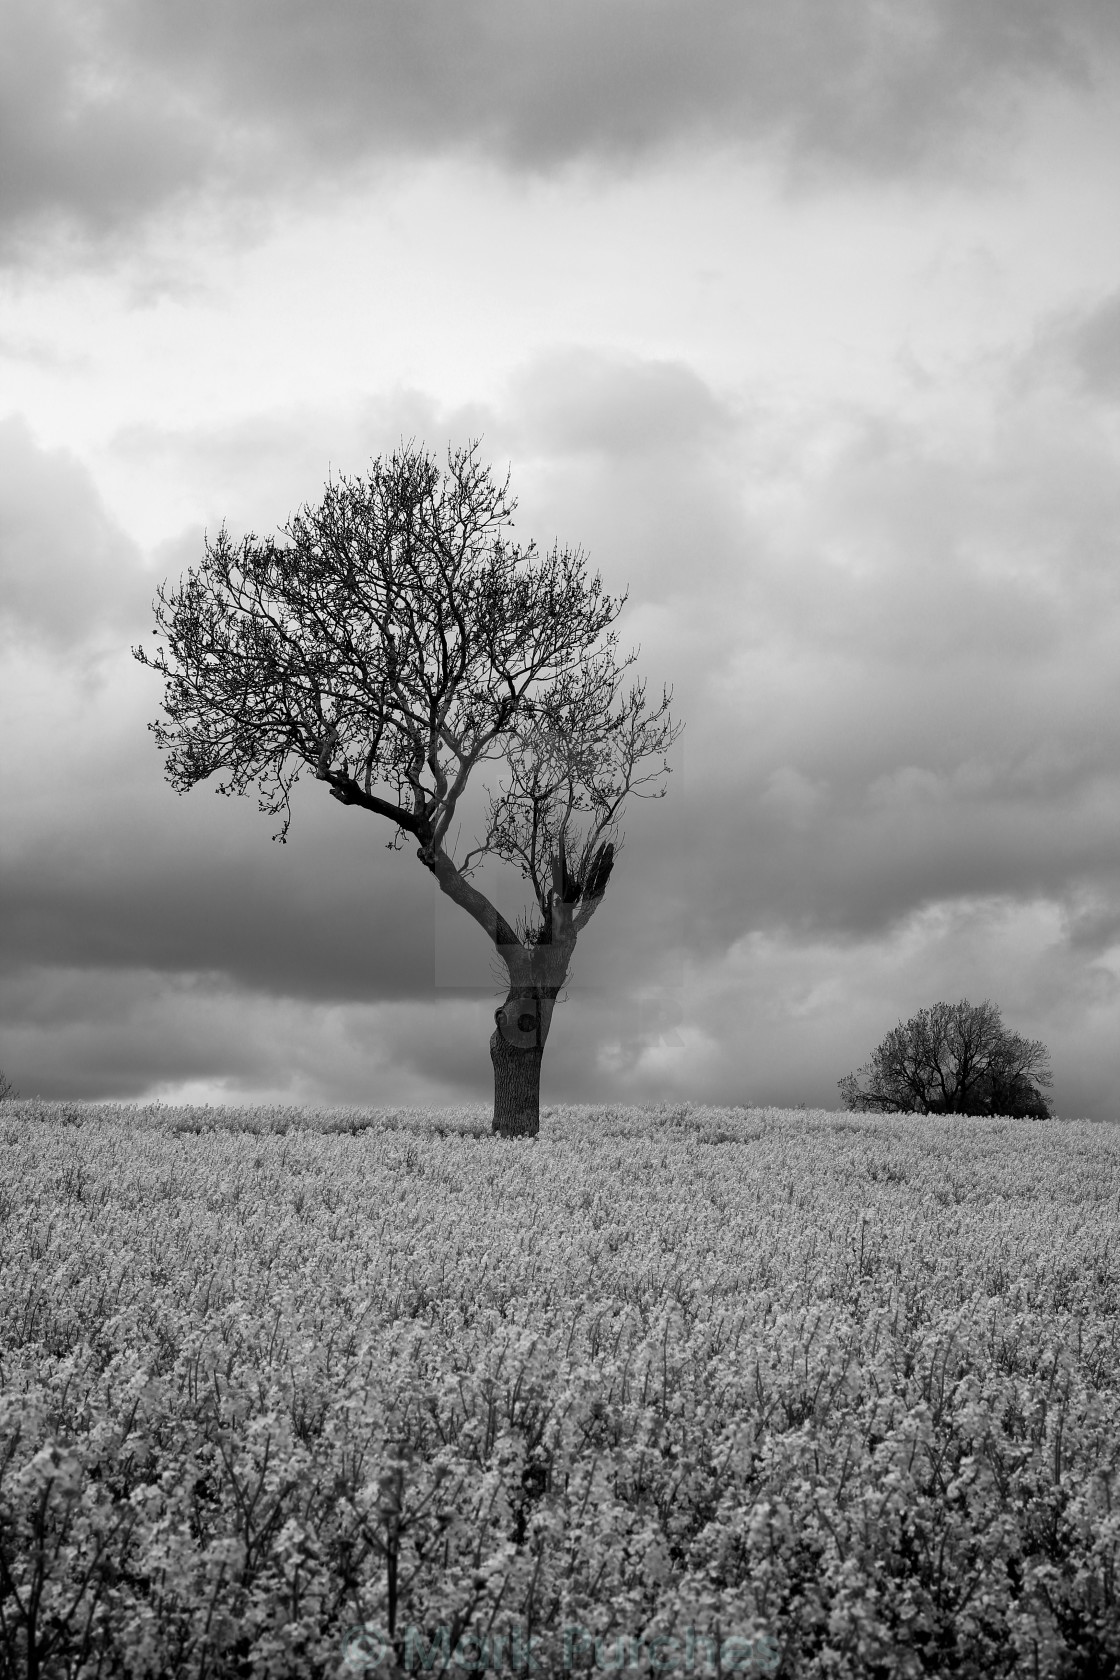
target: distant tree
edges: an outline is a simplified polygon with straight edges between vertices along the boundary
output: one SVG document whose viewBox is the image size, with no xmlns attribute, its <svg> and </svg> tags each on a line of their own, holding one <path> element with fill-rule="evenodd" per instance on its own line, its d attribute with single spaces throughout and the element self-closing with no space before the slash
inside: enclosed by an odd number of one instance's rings
<svg viewBox="0 0 1120 1680">
<path fill-rule="evenodd" d="M 1041 1088 L 1052 1084 L 1048 1052 L 1041 1042 L 1027 1040 L 1003 1027 L 999 1009 L 989 1001 L 975 1006 L 964 1000 L 956 1004 L 936 1003 L 889 1033 L 864 1067 L 838 1081 L 843 1101 L 848 1110 L 1048 1117 L 1052 1106 Z"/>
<path fill-rule="evenodd" d="M 10 1081 L 1 1069 L 0 1072 L 0 1101 L 5 1101 L 18 1095 Z"/>
<path fill-rule="evenodd" d="M 171 785 L 181 793 L 221 771 L 220 793 L 258 791 L 260 810 L 283 817 L 280 840 L 291 822 L 290 791 L 307 769 L 341 802 L 393 824 L 392 850 L 408 835 L 442 891 L 480 925 L 503 961 L 508 987 L 490 1042 L 495 1082 L 494 1131 L 504 1135 L 537 1135 L 542 1051 L 579 936 L 602 900 L 619 848 L 617 816 L 626 796 L 663 797 L 664 786 L 639 794 L 670 771 L 665 756 L 681 727 L 669 717 L 670 692 L 649 710 L 643 682 L 618 692 L 636 653 L 618 662 L 613 624 L 627 597 L 609 597 L 579 550 L 522 548 L 507 538 L 515 503 L 471 445 L 448 453 L 446 472 L 432 455 L 413 445 L 373 462 L 367 478 L 330 481 L 319 506 L 305 505 L 282 529 L 287 542 L 250 535 L 235 543 L 224 528 L 176 588 L 160 587 L 153 611 L 167 646 L 134 657 L 165 677 L 164 721 L 151 724 Z M 487 786 L 486 831 L 457 862 L 447 839 L 460 800 L 479 765 L 498 760 L 506 780 Z M 470 875 L 488 853 L 518 867 L 536 905 L 512 924 L 471 882 Z"/>
</svg>

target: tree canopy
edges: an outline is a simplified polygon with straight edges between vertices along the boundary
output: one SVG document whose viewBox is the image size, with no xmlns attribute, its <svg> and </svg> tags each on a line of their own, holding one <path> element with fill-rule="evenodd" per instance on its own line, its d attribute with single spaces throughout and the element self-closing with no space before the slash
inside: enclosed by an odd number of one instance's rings
<svg viewBox="0 0 1120 1680">
<path fill-rule="evenodd" d="M 1052 1083 L 1048 1052 L 1041 1042 L 1028 1040 L 1004 1027 L 999 1009 L 989 1001 L 973 1006 L 965 999 L 956 1004 L 939 1002 L 898 1025 L 884 1039 L 865 1066 L 838 1082 L 843 1100 L 849 1111 L 943 1113 L 1046 1117 L 1052 1112 L 1042 1088 Z"/>
</svg>

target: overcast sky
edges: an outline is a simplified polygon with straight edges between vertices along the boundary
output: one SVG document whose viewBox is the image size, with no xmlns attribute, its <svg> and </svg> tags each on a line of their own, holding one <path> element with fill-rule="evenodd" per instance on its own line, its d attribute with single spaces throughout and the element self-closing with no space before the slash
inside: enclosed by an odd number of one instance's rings
<svg viewBox="0 0 1120 1680">
<path fill-rule="evenodd" d="M 160 683 L 128 654 L 150 631 L 154 586 L 200 560 L 205 530 L 273 532 L 326 481 L 411 437 L 439 451 L 477 435 L 519 498 L 517 536 L 584 546 L 609 588 L 631 590 L 618 630 L 686 723 L 665 801 L 631 804 L 615 878 L 583 941 L 545 1053 L 543 1101 L 837 1104 L 836 1081 L 923 1004 L 991 997 L 1010 1026 L 1050 1047 L 1058 1112 L 1115 1119 L 1120 1095 L 1120 8 L 1102 0 L 406 0 L 0 0 L 0 1065 L 24 1096 L 395 1103 L 488 1100 L 495 983 L 485 940 L 379 821 L 302 782 L 286 847 L 253 800 L 173 793 L 145 725 L 159 714 Z M 486 876 L 507 914 L 524 902 L 515 873 Z"/>
</svg>

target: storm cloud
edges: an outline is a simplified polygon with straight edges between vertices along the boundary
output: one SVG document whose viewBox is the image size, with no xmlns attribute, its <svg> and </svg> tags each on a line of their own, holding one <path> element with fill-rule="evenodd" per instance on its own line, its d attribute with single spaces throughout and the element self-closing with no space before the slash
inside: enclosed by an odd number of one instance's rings
<svg viewBox="0 0 1120 1680">
<path fill-rule="evenodd" d="M 1015 129 L 1022 103 L 1049 87 L 1086 88 L 1115 71 L 1120 29 L 1115 9 L 1097 0 L 924 1 L 891 10 L 867 0 L 791 0 L 780 6 L 724 0 L 571 0 L 472 0 L 450 7 L 427 1 L 249 0 L 234 7 L 204 0 L 150 6 L 139 0 L 15 0 L 7 7 L 0 132 L 5 229 L 12 249 L 26 249 L 25 238 L 70 229 L 95 237 L 119 235 L 140 218 L 180 206 L 189 195 L 269 200 L 278 191 L 330 192 L 340 176 L 406 156 L 470 152 L 517 171 L 550 172 L 577 163 L 634 168 L 652 152 L 685 145 L 767 145 L 798 172 L 903 177 L 917 171 L 976 167 L 975 139 Z"/>
</svg>

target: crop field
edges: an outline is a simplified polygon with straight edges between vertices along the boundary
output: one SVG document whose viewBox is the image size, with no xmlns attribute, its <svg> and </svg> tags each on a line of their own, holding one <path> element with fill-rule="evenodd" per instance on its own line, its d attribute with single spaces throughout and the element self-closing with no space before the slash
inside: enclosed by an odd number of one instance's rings
<svg viewBox="0 0 1120 1680">
<path fill-rule="evenodd" d="M 1120 1673 L 1120 1127 L 1083 1121 L 973 1120 L 688 1107 L 545 1109 L 537 1141 L 494 1139 L 483 1108 L 427 1112 L 80 1107 L 7 1101 L 0 1108 L 0 1674 L 18 1676 L 345 1676 L 420 1673 L 839 1676 L 1099 1676 Z"/>
</svg>

